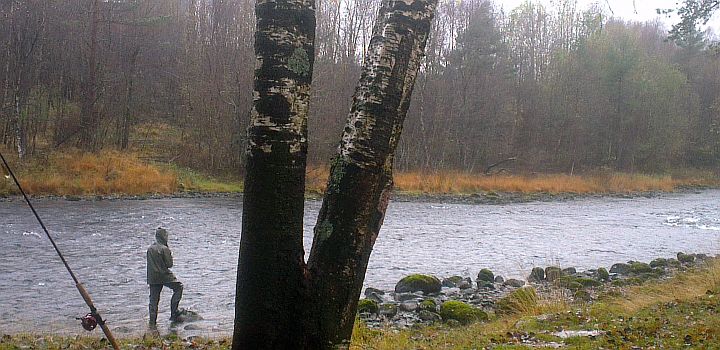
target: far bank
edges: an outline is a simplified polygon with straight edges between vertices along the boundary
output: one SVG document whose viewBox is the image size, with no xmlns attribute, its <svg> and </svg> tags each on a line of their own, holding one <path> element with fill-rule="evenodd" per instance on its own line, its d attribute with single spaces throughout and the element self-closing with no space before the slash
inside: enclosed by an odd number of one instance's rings
<svg viewBox="0 0 720 350">
<path fill-rule="evenodd" d="M 720 175 L 714 171 L 691 169 L 676 169 L 662 174 L 625 173 L 602 170 L 580 174 L 511 174 L 489 175 L 456 171 L 428 171 L 396 172 L 395 177 L 396 196 L 403 200 L 411 200 L 415 197 L 484 203 L 563 199 L 596 195 L 621 196 L 645 195 L 660 192 L 671 192 L 699 188 L 715 188 L 720 186 Z M 16 159 L 9 159 L 23 187 L 28 194 L 36 196 L 66 196 L 70 198 L 104 196 L 116 197 L 173 196 L 204 194 L 226 194 L 241 193 L 243 189 L 241 174 L 214 176 L 168 163 L 152 162 L 136 154 L 105 151 L 98 153 L 71 152 L 58 153 L 21 162 Z M 329 171 L 328 166 L 309 166 L 306 172 L 306 191 L 309 197 L 319 197 L 324 193 Z M 0 196 L 8 196 L 20 193 L 8 175 L 0 180 Z"/>
</svg>

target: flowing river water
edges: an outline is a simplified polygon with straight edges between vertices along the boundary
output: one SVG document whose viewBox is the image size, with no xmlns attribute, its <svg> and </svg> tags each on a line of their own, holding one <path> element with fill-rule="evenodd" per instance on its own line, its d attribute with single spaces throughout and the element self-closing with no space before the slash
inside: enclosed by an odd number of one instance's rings
<svg viewBox="0 0 720 350">
<path fill-rule="evenodd" d="M 659 257 L 673 257 L 678 251 L 716 255 L 720 247 L 720 189 L 693 193 L 667 194 L 651 198 L 589 198 L 566 201 L 522 203 L 501 205 L 478 205 L 392 201 L 370 260 L 365 285 L 390 290 L 399 279 L 410 273 L 430 273 L 442 277 L 458 275 L 475 277 L 479 270 L 486 267 L 507 277 L 524 278 L 533 266 L 561 265 L 587 269 L 630 260 L 647 261 Z M 181 307 L 197 311 L 206 319 L 177 330 L 182 335 L 220 336 L 230 334 L 232 329 L 236 267 L 241 227 L 241 198 L 194 198 L 190 199 L 71 201 L 45 199 L 35 201 L 36 207 L 73 269 L 92 295 L 97 306 L 117 336 L 136 335 L 144 331 L 147 320 L 148 287 L 145 282 L 145 250 L 154 240 L 154 229 L 160 225 L 168 228 L 175 264 L 174 272 L 186 287 Z M 88 311 L 68 274 L 24 202 L 13 199 L 0 204 L 0 334 L 21 332 L 77 334 L 84 332 L 75 319 Z M 305 218 L 305 243 L 307 252 L 311 245 L 312 229 L 321 202 L 308 201 Z M 168 327 L 170 290 L 164 289 L 158 322 L 161 332 Z"/>
</svg>

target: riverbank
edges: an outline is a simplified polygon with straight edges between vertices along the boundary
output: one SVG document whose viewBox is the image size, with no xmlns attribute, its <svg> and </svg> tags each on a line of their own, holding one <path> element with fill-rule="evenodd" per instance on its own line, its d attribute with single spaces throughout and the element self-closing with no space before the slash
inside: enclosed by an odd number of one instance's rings
<svg viewBox="0 0 720 350">
<path fill-rule="evenodd" d="M 406 201 L 411 200 L 440 201 L 464 203 L 512 203 L 532 201 L 559 200 L 593 196 L 650 196 L 660 193 L 720 187 L 720 175 L 708 171 L 690 170 L 677 170 L 666 174 L 656 175 L 601 172 L 571 176 L 562 174 L 502 175 L 489 176 L 450 171 L 429 173 L 415 172 L 395 174 L 396 200 Z M 34 159 L 20 165 L 16 159 L 11 159 L 22 184 L 27 193 L 36 196 L 66 197 L 72 199 L 104 199 L 125 198 L 132 199 L 229 195 L 241 193 L 243 189 L 242 180 L 238 177 L 217 178 L 165 163 L 161 164 L 144 161 L 138 154 L 107 151 L 95 153 L 70 152 L 52 154 L 43 159 Z M 329 170 L 324 167 L 310 167 L 307 171 L 307 194 L 309 198 L 320 198 L 324 192 Z M 0 197 L 5 197 L 19 193 L 8 177 L 0 180 Z"/>
<path fill-rule="evenodd" d="M 678 253 L 678 259 L 656 259 L 649 263 L 633 262 L 615 264 L 609 271 L 601 269 L 566 274 L 564 270 L 535 268 L 530 274 L 529 283 L 496 299 L 493 307 L 482 307 L 488 320 L 463 326 L 457 321 L 399 330 L 396 324 L 377 329 L 366 322 L 356 328 L 352 349 L 536 349 L 540 348 L 589 349 L 695 349 L 716 348 L 720 341 L 720 260 L 699 255 Z M 485 275 L 481 271 L 478 280 Z"/>
<path fill-rule="evenodd" d="M 392 298 L 397 306 L 392 317 L 389 306 L 368 309 L 368 302 L 361 302 L 361 321 L 356 324 L 350 349 L 549 349 L 553 348 L 576 349 L 646 349 L 713 348 L 720 339 L 720 260 L 706 256 L 678 253 L 678 259 L 656 259 L 649 263 L 616 263 L 610 272 L 599 269 L 590 271 L 555 270 L 551 267 L 533 270 L 523 287 L 511 287 L 491 303 L 475 304 L 454 299 L 433 305 L 429 300 L 456 294 L 459 290 L 490 291 L 509 284 L 494 278 L 484 269 L 471 286 L 467 288 L 463 279 L 453 282 L 448 279 L 442 292 L 396 291 L 404 285 L 399 282 Z M 0 339 L 0 349 L 58 348 L 108 349 L 107 342 L 92 336 L 63 337 L 45 334 L 3 335 Z M 182 339 L 170 332 L 160 337 L 150 336 L 121 339 L 124 349 L 229 349 L 231 340 L 194 337 Z M 377 325 L 369 321 L 373 314 L 396 320 L 398 314 L 436 314 L 429 322 L 403 326 L 393 322 Z M 410 294 L 425 299 L 417 305 L 418 310 L 407 311 L 414 298 L 399 301 Z M 379 292 L 371 289 L 368 294 Z"/>
</svg>

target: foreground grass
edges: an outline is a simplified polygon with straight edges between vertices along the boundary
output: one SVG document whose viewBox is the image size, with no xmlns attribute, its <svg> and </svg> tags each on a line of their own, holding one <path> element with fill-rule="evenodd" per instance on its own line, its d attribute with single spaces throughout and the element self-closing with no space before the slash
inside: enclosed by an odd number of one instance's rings
<svg viewBox="0 0 720 350">
<path fill-rule="evenodd" d="M 243 186 L 239 178 L 216 179 L 200 173 L 168 164 L 143 161 L 139 154 L 105 151 L 98 153 L 84 153 L 77 151 L 69 151 L 65 153 L 54 153 L 46 158 L 36 159 L 21 163 L 14 159 L 10 160 L 16 168 L 22 184 L 28 193 L 36 195 L 54 195 L 67 196 L 172 194 L 180 192 L 233 193 L 242 192 Z M 616 173 L 593 174 L 580 176 L 553 174 L 526 176 L 510 176 L 506 175 L 488 176 L 449 171 L 441 173 L 424 173 L 416 172 L 395 174 L 395 187 L 398 192 L 413 195 L 434 194 L 465 195 L 479 193 L 508 192 L 528 194 L 535 193 L 565 193 L 588 194 L 631 193 L 657 191 L 673 191 L 686 186 L 720 186 L 720 176 L 711 172 L 691 171 L 669 175 L 651 175 Z M 309 167 L 306 176 L 308 193 L 318 195 L 324 192 L 328 176 L 328 167 Z M 16 193 L 15 187 L 10 180 L 0 178 L 0 196 Z"/>
<path fill-rule="evenodd" d="M 569 349 L 720 349 L 720 262 L 713 260 L 708 266 L 684 272 L 666 280 L 655 281 L 641 286 L 601 290 L 599 301 L 590 304 L 570 303 L 560 294 L 547 295 L 538 303 L 516 310 L 517 314 L 495 317 L 489 322 L 460 327 L 438 326 L 401 331 L 368 329 L 361 324 L 356 325 L 350 348 L 355 350 L 372 349 L 531 349 L 560 347 Z M 107 343 L 97 338 L 32 335 L 3 336 L 0 342 L 0 349 L 107 349 Z M 183 340 L 170 335 L 162 338 L 122 339 L 123 348 L 132 349 L 229 349 L 229 339 L 201 339 Z M 557 331 L 598 331 L 596 336 L 574 336 L 561 338 Z"/>
</svg>

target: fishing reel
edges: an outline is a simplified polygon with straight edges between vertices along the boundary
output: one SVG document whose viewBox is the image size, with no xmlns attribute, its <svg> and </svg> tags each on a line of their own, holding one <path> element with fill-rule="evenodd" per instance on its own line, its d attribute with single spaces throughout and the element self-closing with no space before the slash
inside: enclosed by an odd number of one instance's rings
<svg viewBox="0 0 720 350">
<path fill-rule="evenodd" d="M 95 314 L 91 313 L 87 313 L 84 317 L 80 318 L 76 318 L 76 319 L 81 321 L 81 325 L 85 330 L 90 331 L 94 330 L 97 326 L 98 325 L 98 321 Z"/>
</svg>

